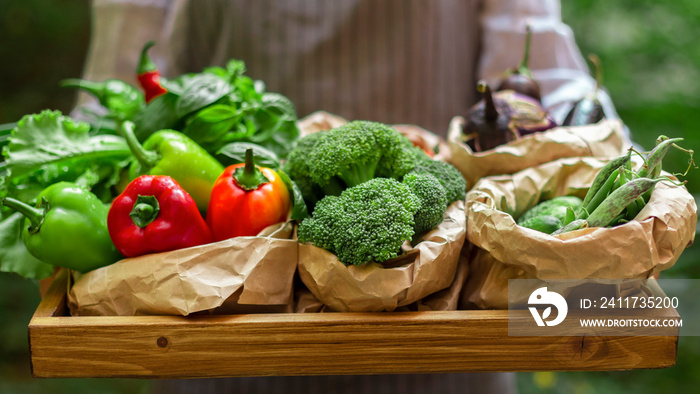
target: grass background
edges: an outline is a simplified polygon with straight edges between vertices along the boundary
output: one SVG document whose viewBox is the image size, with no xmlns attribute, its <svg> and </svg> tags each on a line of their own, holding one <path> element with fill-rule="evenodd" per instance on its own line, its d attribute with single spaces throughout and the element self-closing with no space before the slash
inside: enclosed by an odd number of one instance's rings
<svg viewBox="0 0 700 394">
<path fill-rule="evenodd" d="M 594 53 L 600 57 L 604 70 L 604 84 L 609 91 L 621 117 L 630 129 L 635 142 L 648 149 L 652 147 L 657 136 L 685 137 L 684 146 L 697 149 L 700 145 L 700 134 L 696 131 L 700 121 L 700 47 L 697 43 L 697 28 L 700 24 L 700 2 L 689 0 L 662 2 L 647 0 L 562 0 L 563 20 L 571 26 L 583 54 Z M 90 31 L 89 2 L 76 0 L 46 2 L 39 0 L 5 1 L 0 1 L 0 60 L 0 123 L 14 122 L 23 115 L 50 108 L 68 112 L 73 106 L 76 92 L 58 88 L 60 79 L 79 76 L 85 59 Z M 72 393 L 76 392 L 135 393 L 148 391 L 149 382 L 140 380 L 48 379 L 32 379 L 30 375 L 26 327 L 39 300 L 37 284 L 13 275 L 0 274 L 0 393 Z M 517 374 L 520 392 L 568 393 L 625 392 L 694 392 L 700 385 L 700 337 L 682 337 L 679 343 L 677 366 L 668 369 L 618 372 L 536 373 Z M 700 246 L 688 248 L 674 268 L 663 273 L 664 277 L 685 278 L 700 278 Z M 688 164 L 683 154 L 671 152 L 664 164 L 672 172 L 683 172 Z M 700 195 L 700 171 L 694 170 L 687 177 L 691 194 Z"/>
</svg>

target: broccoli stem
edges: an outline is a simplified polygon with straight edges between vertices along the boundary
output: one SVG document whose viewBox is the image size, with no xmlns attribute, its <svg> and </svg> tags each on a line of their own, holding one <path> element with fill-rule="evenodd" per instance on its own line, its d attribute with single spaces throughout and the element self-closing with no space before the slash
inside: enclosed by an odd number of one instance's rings
<svg viewBox="0 0 700 394">
<path fill-rule="evenodd" d="M 323 194 L 328 195 L 339 196 L 346 188 L 339 180 L 335 178 L 331 178 L 327 184 L 322 187 Z"/>
<path fill-rule="evenodd" d="M 373 162 L 371 163 L 364 163 L 364 165 L 351 165 L 338 176 L 346 183 L 347 187 L 353 187 L 374 178 L 378 162 Z"/>
</svg>

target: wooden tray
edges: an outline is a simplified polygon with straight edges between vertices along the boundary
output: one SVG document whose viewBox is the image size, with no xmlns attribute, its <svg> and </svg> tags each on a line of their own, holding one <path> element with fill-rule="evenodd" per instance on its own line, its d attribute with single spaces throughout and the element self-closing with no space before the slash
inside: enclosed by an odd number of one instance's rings
<svg viewBox="0 0 700 394">
<path fill-rule="evenodd" d="M 184 317 L 162 316 L 112 317 L 70 317 L 66 307 L 66 278 L 59 277 L 53 284 L 37 309 L 28 326 L 32 368 L 34 377 L 56 378 L 133 377 L 142 378 L 190 378 L 244 376 L 475 372 L 532 371 L 613 370 L 672 367 L 676 359 L 678 336 L 656 337 L 508 337 L 508 311 L 457 311 L 435 312 L 285 314 L 261 314 Z M 526 310 L 522 318 L 531 318 Z"/>
</svg>

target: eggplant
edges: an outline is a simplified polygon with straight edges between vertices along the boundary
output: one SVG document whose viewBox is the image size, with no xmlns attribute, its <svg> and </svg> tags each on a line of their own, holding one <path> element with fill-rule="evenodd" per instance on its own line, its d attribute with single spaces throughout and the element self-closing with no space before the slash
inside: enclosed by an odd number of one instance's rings
<svg viewBox="0 0 700 394">
<path fill-rule="evenodd" d="M 531 41 L 531 27 L 527 24 L 526 31 L 525 46 L 523 58 L 520 63 L 516 68 L 506 71 L 506 76 L 501 82 L 496 91 L 512 90 L 518 93 L 534 98 L 537 102 L 541 102 L 541 89 L 528 66 Z"/>
<path fill-rule="evenodd" d="M 602 69 L 600 64 L 600 60 L 596 55 L 592 54 L 588 56 L 593 66 L 594 73 L 596 84 L 594 91 L 588 94 L 583 98 L 575 102 L 572 108 L 565 118 L 562 125 L 567 126 L 577 126 L 593 124 L 598 122 L 606 117 L 603 107 L 597 97 L 599 90 L 602 85 Z"/>
<path fill-rule="evenodd" d="M 466 118 L 467 119 L 462 138 L 474 151 L 478 152 L 488 150 L 517 139 L 525 135 L 540 131 L 544 131 L 556 126 L 555 122 L 535 99 L 509 90 L 493 93 L 486 81 L 480 80 L 477 85 L 477 90 L 483 94 L 483 98 L 471 108 Z"/>
</svg>

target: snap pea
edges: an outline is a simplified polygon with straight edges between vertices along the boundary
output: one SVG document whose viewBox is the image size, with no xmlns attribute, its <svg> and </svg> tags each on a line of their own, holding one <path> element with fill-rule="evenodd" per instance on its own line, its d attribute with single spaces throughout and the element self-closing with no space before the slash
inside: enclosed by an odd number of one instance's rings
<svg viewBox="0 0 700 394">
<path fill-rule="evenodd" d="M 611 174 L 621 166 L 625 165 L 630 162 L 631 152 L 614 159 L 609 162 L 599 171 L 589 189 L 584 199 L 582 206 L 587 208 L 589 203 L 598 191 L 606 182 Z"/>
<path fill-rule="evenodd" d="M 655 178 L 659 176 L 662 168 L 661 164 L 664 156 L 673 145 L 675 143 L 683 140 L 683 138 L 676 138 L 670 139 L 664 136 L 660 136 L 658 141 L 660 141 L 648 155 L 645 164 L 637 173 L 639 177 L 644 177 Z"/>
<path fill-rule="evenodd" d="M 603 185 L 598 190 L 594 196 L 590 201 L 585 207 L 589 212 L 593 212 L 606 198 L 610 193 L 617 178 L 620 170 L 618 168 L 613 171 Z"/>
<path fill-rule="evenodd" d="M 635 203 L 635 200 L 648 191 L 652 190 L 656 184 L 663 179 L 637 178 L 628 182 L 613 192 L 591 213 L 587 219 L 589 226 L 594 227 L 600 227 L 609 225 L 629 204 Z"/>
<path fill-rule="evenodd" d="M 578 219 L 562 227 L 551 234 L 552 235 L 556 235 L 568 232 L 585 228 L 589 227 L 589 226 L 586 220 L 582 219 Z"/>
<path fill-rule="evenodd" d="M 564 225 L 566 225 L 576 220 L 576 215 L 574 209 L 571 207 L 567 207 L 564 219 L 562 223 Z"/>
<path fill-rule="evenodd" d="M 640 195 L 634 202 L 634 203 L 629 204 L 625 209 L 625 218 L 628 220 L 633 220 L 638 214 L 644 206 L 643 198 Z M 638 202 L 642 200 L 641 204 Z"/>
</svg>

